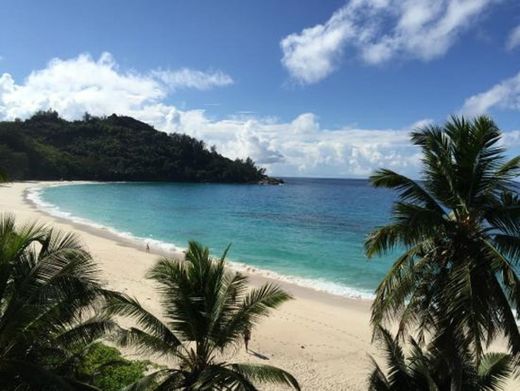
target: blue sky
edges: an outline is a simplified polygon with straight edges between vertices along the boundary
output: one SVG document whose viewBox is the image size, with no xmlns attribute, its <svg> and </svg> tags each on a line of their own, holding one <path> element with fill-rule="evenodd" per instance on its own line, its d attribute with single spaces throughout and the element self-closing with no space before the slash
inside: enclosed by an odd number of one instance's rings
<svg viewBox="0 0 520 391">
<path fill-rule="evenodd" d="M 407 143 L 407 133 L 416 124 L 444 121 L 452 113 L 491 114 L 507 133 L 507 144 L 516 149 L 520 141 L 520 2 L 512 0 L 379 0 L 321 1 L 316 0 L 208 1 L 3 1 L 1 5 L 0 42 L 0 114 L 1 118 L 26 117 L 35 110 L 53 107 L 67 118 L 76 118 L 86 111 L 96 114 L 129 114 L 146 121 L 163 130 L 185 132 L 216 145 L 220 152 L 234 158 L 250 155 L 276 175 L 365 176 L 382 164 L 409 173 L 417 172 L 418 152 Z"/>
</svg>

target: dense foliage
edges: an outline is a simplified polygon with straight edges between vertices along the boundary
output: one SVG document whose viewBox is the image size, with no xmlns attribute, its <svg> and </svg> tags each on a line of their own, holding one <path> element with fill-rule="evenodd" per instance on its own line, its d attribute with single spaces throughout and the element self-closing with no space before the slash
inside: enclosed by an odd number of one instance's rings
<svg viewBox="0 0 520 391">
<path fill-rule="evenodd" d="M 123 357 L 116 348 L 97 342 L 88 347 L 84 355 L 78 359 L 75 369 L 75 374 L 76 378 L 93 385 L 104 391 L 120 391 L 125 387 L 130 385 L 136 382 L 144 376 L 146 372 L 156 366 L 148 361 L 136 360 L 129 360 Z"/>
<path fill-rule="evenodd" d="M 138 301 L 124 295 L 114 297 L 108 308 L 114 314 L 131 317 L 135 320 L 137 326 L 120 333 L 120 343 L 140 348 L 144 352 L 163 355 L 179 363 L 173 368 L 162 369 L 142 379 L 132 390 L 147 389 L 149 382 L 154 381 L 159 384 L 153 389 L 164 390 L 216 391 L 220 390 L 255 391 L 257 383 L 280 384 L 300 390 L 298 383 L 292 375 L 278 368 L 268 365 L 224 362 L 218 357 L 226 349 L 239 347 L 246 330 L 251 330 L 258 321 L 269 314 L 270 310 L 290 299 L 289 295 L 278 287 L 269 284 L 253 289 L 248 289 L 246 276 L 225 269 L 224 256 L 219 260 L 211 260 L 208 249 L 195 242 L 190 242 L 185 261 L 162 258 L 147 274 L 157 284 L 162 301 L 163 315 L 160 319 L 142 307 Z"/>
<path fill-rule="evenodd" d="M 142 181 L 177 181 L 254 183 L 268 179 L 263 170 L 256 167 L 251 159 L 233 161 L 217 153 L 214 148 L 208 149 L 203 142 L 183 134 L 167 134 L 133 118 L 114 115 L 104 118 L 93 117 L 86 114 L 82 120 L 70 122 L 60 118 L 55 111 L 37 112 L 33 117 L 24 121 L 0 122 L 0 172 L 5 172 L 11 180 L 33 179 L 38 180 L 49 180 L 70 179 L 113 181 L 123 180 Z"/>
<path fill-rule="evenodd" d="M 458 384 L 459 389 L 466 391 L 498 391 L 503 389 L 508 378 L 513 372 L 514 363 L 511 356 L 505 353 L 486 353 L 478 362 L 465 343 L 464 339 L 456 338 L 451 334 L 440 335 L 433 339 L 424 350 L 414 338 L 409 338 L 409 355 L 404 354 L 407 350 L 402 347 L 398 339 L 392 338 L 391 334 L 385 329 L 380 329 L 388 374 L 387 376 L 376 362 L 369 379 L 369 391 L 437 391 L 450 390 L 453 383 Z M 452 370 L 454 360 L 461 363 L 460 373 L 454 374 Z M 454 375 L 459 379 L 454 382 Z"/>
<path fill-rule="evenodd" d="M 370 178 L 374 186 L 392 189 L 398 192 L 398 199 L 394 205 L 392 222 L 371 232 L 366 242 L 366 252 L 370 256 L 398 248 L 403 251 L 378 287 L 372 307 L 372 324 L 377 335 L 384 323 L 395 321 L 399 324 L 399 334 L 417 334 L 417 343 L 424 344 L 430 340 L 449 339 L 451 349 L 428 351 L 430 357 L 442 357 L 447 364 L 442 367 L 443 377 L 449 379 L 450 390 L 470 390 L 465 382 L 469 362 L 476 371 L 486 360 L 486 348 L 500 336 L 504 336 L 512 358 L 518 361 L 520 357 L 520 332 L 517 322 L 520 315 L 520 279 L 518 269 L 520 262 L 520 201 L 515 180 L 520 175 L 520 156 L 506 160 L 501 142 L 501 133 L 492 120 L 486 117 L 480 117 L 470 121 L 454 118 L 443 126 L 429 126 L 412 133 L 412 142 L 422 150 L 423 173 L 421 181 L 415 181 L 390 170 L 380 170 Z"/>
<path fill-rule="evenodd" d="M 89 254 L 72 234 L 65 234 L 37 225 L 16 225 L 13 217 L 0 214 L 0 390 L 86 390 L 95 389 L 76 377 L 76 365 L 88 350 L 90 345 L 116 328 L 115 322 L 101 314 L 104 301 L 111 293 L 102 288 L 97 278 L 97 270 Z"/>
</svg>

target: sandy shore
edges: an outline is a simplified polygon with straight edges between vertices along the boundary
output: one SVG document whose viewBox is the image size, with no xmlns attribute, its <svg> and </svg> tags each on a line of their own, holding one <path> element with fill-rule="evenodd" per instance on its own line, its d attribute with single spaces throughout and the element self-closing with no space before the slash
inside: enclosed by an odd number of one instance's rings
<svg viewBox="0 0 520 391">
<path fill-rule="evenodd" d="M 234 360 L 266 363 L 284 368 L 296 376 L 305 390 L 367 390 L 366 379 L 370 369 L 369 354 L 375 354 L 376 350 L 370 343 L 369 313 L 370 301 L 344 298 L 323 293 L 282 282 L 277 282 L 296 297 L 253 330 L 251 348 L 257 355 L 239 352 Z M 102 277 L 111 288 L 122 291 L 136 297 L 152 312 L 161 314 L 157 298 L 151 283 L 144 278 L 145 273 L 157 258 L 157 254 L 147 253 L 130 242 L 122 240 L 109 232 L 51 216 L 39 210 L 24 198 L 26 189 L 43 184 L 33 183 L 17 183 L 0 186 L 0 212 L 15 213 L 18 221 L 37 221 L 55 226 L 63 230 L 77 232 L 100 266 Z M 251 274 L 251 282 L 255 285 L 268 281 L 265 277 Z M 518 389 L 513 384 L 511 390 Z"/>
</svg>

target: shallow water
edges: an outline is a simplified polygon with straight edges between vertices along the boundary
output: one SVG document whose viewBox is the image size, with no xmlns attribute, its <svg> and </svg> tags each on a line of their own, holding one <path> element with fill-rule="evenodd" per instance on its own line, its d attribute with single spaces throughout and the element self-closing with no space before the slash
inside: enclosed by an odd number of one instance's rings
<svg viewBox="0 0 520 391">
<path fill-rule="evenodd" d="M 292 282 L 337 294 L 358 297 L 369 297 L 390 265 L 391 256 L 368 261 L 363 252 L 363 241 L 370 230 L 388 221 L 394 195 L 390 192 L 372 188 L 366 180 L 288 178 L 283 186 L 164 183 L 134 183 L 80 184 L 45 188 L 33 195 L 33 199 L 53 212 L 69 218 L 77 218 L 111 228 L 124 236 L 142 239 L 152 247 L 159 246 L 167 250 L 175 247 L 186 247 L 188 240 L 198 240 L 209 247 L 217 256 L 231 243 L 229 259 L 266 271 L 271 271 Z"/>
</svg>

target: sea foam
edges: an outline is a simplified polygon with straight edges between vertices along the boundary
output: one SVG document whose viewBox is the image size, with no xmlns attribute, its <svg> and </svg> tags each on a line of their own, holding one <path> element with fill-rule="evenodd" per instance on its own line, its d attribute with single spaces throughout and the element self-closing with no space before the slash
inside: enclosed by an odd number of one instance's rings
<svg viewBox="0 0 520 391">
<path fill-rule="evenodd" d="M 42 193 L 46 187 L 57 187 L 91 183 L 102 184 L 101 182 L 67 182 L 65 183 L 55 183 L 42 186 L 35 186 L 27 189 L 26 198 L 40 210 L 52 216 L 109 233 L 133 244 L 138 247 L 144 248 L 148 244 L 152 250 L 167 254 L 176 254 L 186 251 L 185 247 L 178 246 L 172 243 L 159 240 L 148 237 L 137 236 L 129 232 L 117 230 L 112 227 L 97 223 L 89 219 L 73 215 L 72 213 L 64 211 L 58 206 L 42 200 Z M 318 278 L 308 278 L 291 275 L 281 274 L 271 270 L 260 268 L 241 262 L 230 260 L 228 263 L 234 270 L 245 273 L 258 275 L 263 277 L 280 281 L 321 292 L 344 297 L 358 299 L 373 299 L 374 295 L 372 291 L 348 287 L 344 285 Z"/>
</svg>

